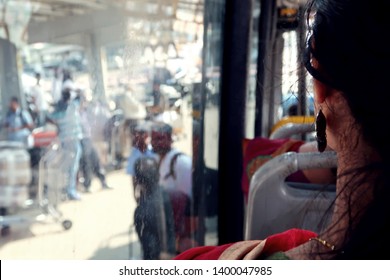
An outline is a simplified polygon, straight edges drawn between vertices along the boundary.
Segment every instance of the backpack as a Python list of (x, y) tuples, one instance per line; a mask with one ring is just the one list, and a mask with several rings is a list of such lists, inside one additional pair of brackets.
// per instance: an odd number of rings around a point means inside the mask
[(170, 164), (169, 174), (168, 172), (164, 177), (165, 180), (172, 176), (173, 179), (176, 180), (176, 175), (174, 169), (174, 167), (178, 157), (183, 154), (185, 153), (179, 152), (175, 154), (172, 158)]
[[(176, 250), (178, 254), (192, 247), (197, 246), (197, 241), (193, 237), (198, 228), (198, 217), (192, 215), (191, 210), (191, 200), (186, 194), (179, 192), (172, 191), (168, 191), (168, 192), (172, 206), (173, 213), (175, 226), (176, 244)], [(171, 159), (169, 172), (164, 176), (164, 179), (171, 177), (176, 181), (176, 176), (174, 168), (176, 162), (178, 157), (185, 154), (181, 152), (177, 152)]]

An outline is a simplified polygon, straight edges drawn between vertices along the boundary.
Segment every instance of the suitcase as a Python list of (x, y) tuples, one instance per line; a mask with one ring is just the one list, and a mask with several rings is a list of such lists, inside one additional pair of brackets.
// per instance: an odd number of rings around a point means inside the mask
[(45, 131), (41, 130), (34, 130), (32, 133), (33, 138), (34, 142), (34, 146), (35, 148), (48, 147), (57, 137), (57, 132), (54, 130), (49, 130)]

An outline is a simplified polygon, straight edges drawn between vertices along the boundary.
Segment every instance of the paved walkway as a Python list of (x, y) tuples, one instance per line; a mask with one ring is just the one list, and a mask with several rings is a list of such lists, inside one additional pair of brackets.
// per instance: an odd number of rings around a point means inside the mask
[[(136, 235), (129, 236), (129, 230), (133, 220), (132, 214), (135, 207), (129, 176), (125, 175), (123, 170), (111, 171), (107, 178), (109, 185), (115, 188), (111, 190), (101, 190), (98, 181), (94, 180), (91, 194), (83, 194), (82, 201), (66, 201), (61, 204), (60, 208), (65, 218), (73, 222), (72, 228), (67, 231), (63, 229), (62, 225), (49, 219), (42, 223), (24, 223), (12, 226), (10, 236), (0, 237), (0, 259), (129, 259), (129, 244), (135, 243), (131, 258), (139, 259), (140, 255)], [(23, 214), (18, 212), (19, 217)]]

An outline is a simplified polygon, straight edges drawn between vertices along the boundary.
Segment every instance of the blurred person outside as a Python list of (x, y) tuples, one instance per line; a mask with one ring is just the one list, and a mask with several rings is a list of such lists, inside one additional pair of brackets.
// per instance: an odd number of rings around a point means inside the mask
[(123, 113), (124, 120), (120, 122), (119, 126), (117, 130), (111, 130), (110, 135), (110, 142), (116, 143), (115, 147), (110, 147), (112, 151), (113, 148), (115, 153), (116, 159), (120, 164), (124, 160), (129, 157), (130, 153), (130, 142), (135, 127), (140, 123), (144, 121), (147, 116), (146, 108), (142, 103), (133, 96), (132, 92), (128, 91), (118, 97), (117, 102), (117, 109), (120, 109)]
[(47, 117), (49, 107), (48, 102), (46, 99), (44, 91), (40, 83), (41, 79), (41, 74), (37, 72), (35, 75), (36, 81), (36, 85), (31, 88), (31, 92), (30, 93), (36, 108), (37, 118), (36, 122), (38, 127), (44, 126), (46, 122), (46, 115)]
[[(153, 150), (158, 156), (159, 161), (160, 183), (165, 189), (179, 191), (181, 192), (190, 198), (192, 197), (192, 161), (191, 157), (172, 147), (173, 140), (172, 135), (173, 129), (169, 124), (163, 123), (156, 123), (152, 125), (151, 138), (151, 143)], [(171, 170), (171, 164), (173, 164), (173, 170)]]
[(169, 196), (165, 190), (159, 184), (159, 177), (158, 164), (154, 158), (146, 157), (142, 157), (137, 159), (134, 165), (134, 185), (139, 191), (140, 196), (137, 207), (134, 212), (134, 220), (135, 228), (142, 246), (143, 256), (144, 260), (168, 259), (173, 257), (175, 253), (175, 242), (173, 212)]
[(57, 104), (53, 113), (48, 116), (48, 120), (56, 125), (58, 130), (58, 136), (61, 143), (63, 159), (63, 172), (67, 174), (68, 183), (65, 187), (66, 194), (70, 200), (80, 200), (81, 198), (77, 190), (77, 175), (79, 168), (79, 164), (82, 151), (81, 145), (82, 133), (81, 120), (79, 110), (79, 102), (76, 100), (71, 100), (71, 93), (69, 89), (65, 89), (62, 93), (62, 99)]
[(74, 83), (72, 72), (71, 74), (70, 70), (64, 69), (66, 70), (63, 70), (62, 82), (61, 89), (62, 93), (65, 90), (69, 90), (71, 95), (71, 99), (73, 99), (76, 97), (77, 93), (76, 94), (77, 87), (75, 81)]
[(152, 126), (151, 137), (151, 142), (153, 150), (158, 156), (159, 170), (160, 179), (158, 184), (169, 193), (173, 209), (175, 222), (176, 247), (178, 253), (192, 246), (194, 242), (192, 235), (197, 226), (196, 218), (192, 216), (192, 161), (191, 157), (172, 147), (172, 128), (169, 124), (163, 123), (156, 123)]
[(92, 127), (91, 125), (92, 121), (89, 117), (88, 110), (88, 105), (83, 94), (84, 93), (79, 93), (75, 101), (80, 101), (80, 116), (82, 132), (82, 136), (81, 143), (82, 151), (80, 161), (80, 171), (82, 171), (83, 179), (83, 184), (86, 192), (90, 192), (90, 188), (93, 174), (97, 176), (100, 181), (102, 189), (113, 189), (107, 184), (106, 180), (105, 171), (101, 164), (97, 151), (92, 140)]
[(61, 99), (62, 91), (62, 87), (63, 81), (61, 68), (57, 67), (59, 68), (54, 69), (54, 74), (52, 82), (52, 97), (54, 104), (57, 104)]
[[(107, 131), (107, 125), (110, 125), (110, 120), (113, 115), (106, 101), (96, 98), (88, 98), (87, 92), (84, 98), (88, 99), (88, 108), (87, 108), (90, 125), (93, 128), (91, 132), (91, 138), (93, 139), (95, 147), (99, 156), (100, 161), (103, 167), (108, 166), (109, 162), (108, 155), (109, 142), (109, 138), (107, 134), (110, 131)], [(111, 123), (111, 126), (115, 125)]]
[[(31, 131), (34, 127), (33, 121), (31, 116), (28, 111), (21, 108), (19, 101), (17, 97), (11, 97), (9, 105), (9, 108), (4, 121), (2, 125), (6, 130), (7, 141), (16, 142), (23, 144), (26, 149), (29, 149), (32, 144), (32, 138)], [(10, 230), (10, 226), (4, 222), (1, 227), (1, 234), (8, 234)], [(8, 211), (7, 207), (0, 207), (0, 216), (4, 216), (8, 215)], [(16, 168), (24, 168), (23, 164), (22, 166), (16, 166)]]
[(168, 107), (169, 103), (166, 96), (165, 97), (161, 90), (161, 85), (158, 81), (153, 81), (152, 96), (153, 94), (153, 107), (148, 109), (153, 116), (156, 116), (163, 113)]
[(33, 144), (29, 141), (32, 141), (31, 130), (35, 127), (31, 116), (29, 112), (21, 107), (19, 101), (18, 97), (12, 97), (9, 104), (9, 109), (6, 115), (3, 125), (6, 129), (7, 135), (7, 140), (12, 141), (21, 142), (28, 147)]
[(153, 101), (153, 106), (156, 106), (154, 107), (160, 106), (161, 102), (161, 98), (160, 83), (154, 80), (153, 83), (152, 91)]
[(153, 85), (152, 92), (154, 100), (154, 106), (160, 107), (163, 111), (166, 108), (167, 104), (167, 100), (164, 99), (167, 98), (163, 96), (160, 86), (169, 83), (167, 82), (173, 78), (171, 73), (167, 68), (163, 67), (155, 67), (153, 71), (154, 72), (153, 77)]
[(157, 158), (157, 155), (153, 152), (151, 147), (149, 143), (148, 144), (149, 131), (146, 124), (140, 124), (135, 127), (133, 132), (131, 135), (131, 140), (132, 146), (130, 155), (127, 161), (126, 173), (132, 177), (134, 190), (135, 199), (138, 201), (139, 197), (139, 193), (136, 192), (135, 187), (134, 179), (135, 171), (135, 163), (139, 158), (146, 157), (150, 157)]

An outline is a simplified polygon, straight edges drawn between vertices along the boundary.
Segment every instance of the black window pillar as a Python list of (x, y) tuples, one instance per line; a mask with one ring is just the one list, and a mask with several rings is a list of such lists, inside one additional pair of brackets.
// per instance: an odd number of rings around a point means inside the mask
[(271, 86), (271, 82), (273, 78), (273, 73), (270, 72), (272, 60), (271, 58), (271, 54), (273, 47), (274, 39), (276, 35), (276, 1), (260, 0), (260, 5), (259, 34), (258, 56), (257, 67), (256, 99), (255, 130), (255, 136), (268, 136), (268, 124), (270, 97), (272, 89)]
[(241, 189), (242, 163), (242, 141), (244, 136), (245, 126), (245, 107), (247, 88), (249, 54), (251, 33), (252, 11), (253, 4), (251, 0), (228, 0), (226, 4), (224, 24), (223, 56), (222, 67), (220, 117), (219, 160), (219, 190), (218, 219), (218, 236), (220, 244), (237, 241), (243, 239), (243, 228), (244, 214), (243, 195)]

